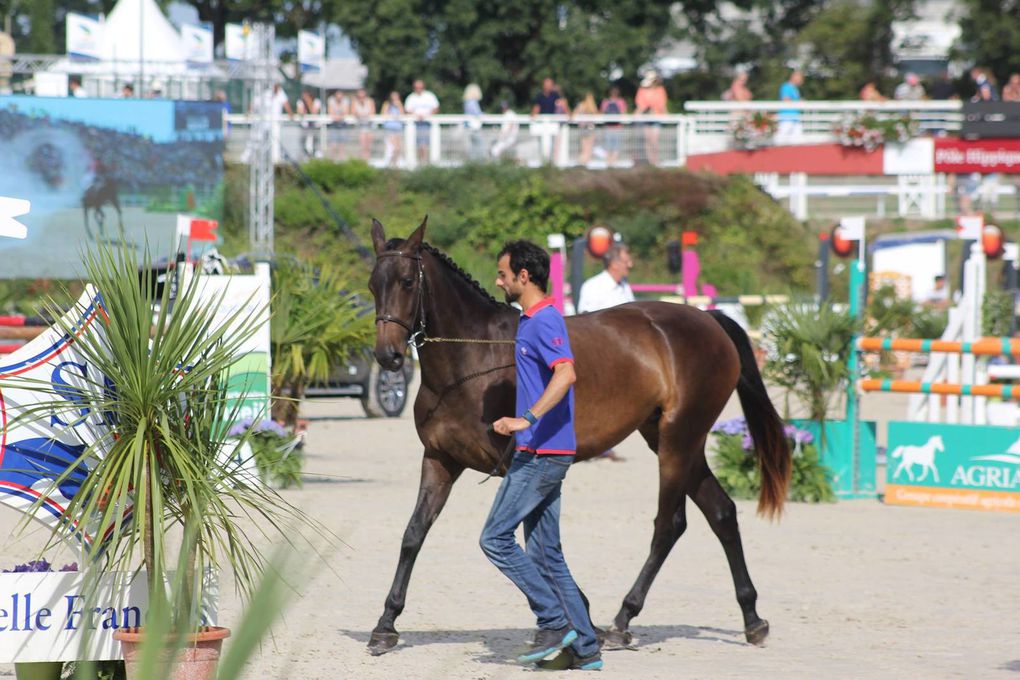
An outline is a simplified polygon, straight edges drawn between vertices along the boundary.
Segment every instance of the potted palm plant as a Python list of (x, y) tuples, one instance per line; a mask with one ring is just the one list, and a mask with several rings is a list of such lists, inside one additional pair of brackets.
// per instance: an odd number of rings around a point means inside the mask
[(369, 347), (374, 336), (370, 306), (359, 307), (349, 284), (336, 268), (326, 266), (316, 270), (306, 264), (284, 260), (279, 262), (273, 277), (275, 295), (271, 335), (273, 362), (272, 381), (273, 403), (273, 420), (294, 428), (300, 403), (310, 382), (326, 379), (331, 371), (353, 352)]
[[(105, 537), (84, 548), (83, 564), (93, 583), (102, 571), (116, 571), (146, 580), (150, 611), (167, 612), (141, 630), (117, 630), (133, 677), (211, 677), (219, 647), (228, 630), (204, 625), (201, 608), (210, 572), (220, 567), (231, 573), (242, 598), (251, 595), (264, 566), (260, 547), (266, 533), (292, 540), (294, 523), (324, 531), (300, 510), (241, 470), (222, 452), (229, 424), (236, 419), (237, 395), (226, 392), (226, 377), (239, 349), (257, 328), (258, 320), (239, 309), (222, 323), (214, 322), (220, 300), (203, 298), (201, 275), (158, 289), (151, 266), (138, 270), (133, 253), (101, 247), (86, 256), (87, 277), (102, 297), (106, 320), (99, 332), (82, 334), (75, 344), (84, 366), (79, 384), (62, 386), (55, 400), (22, 417), (39, 417), (72, 404), (79, 418), (89, 420), (91, 437), (78, 461), (89, 468), (80, 490), (65, 509), (67, 523), (54, 530), (52, 542), (64, 541), (77, 523), (108, 528)], [(145, 635), (153, 642), (148, 647), (163, 651), (138, 658), (131, 647)], [(70, 471), (53, 482), (56, 487)]]
[[(763, 345), (766, 355), (764, 375), (770, 382), (783, 388), (785, 401), (784, 418), (790, 420), (792, 401), (806, 410), (806, 418), (792, 419), (792, 423), (810, 433), (818, 444), (822, 463), (829, 470), (833, 487), (839, 496), (845, 495), (853, 486), (853, 465), (850, 442), (854, 435), (853, 424), (843, 420), (830, 420), (830, 413), (852, 379), (848, 365), (848, 358), (853, 349), (853, 339), (860, 322), (844, 310), (839, 310), (828, 304), (792, 303), (770, 311), (763, 323)], [(862, 423), (858, 434), (863, 450), (874, 450), (875, 422)]]

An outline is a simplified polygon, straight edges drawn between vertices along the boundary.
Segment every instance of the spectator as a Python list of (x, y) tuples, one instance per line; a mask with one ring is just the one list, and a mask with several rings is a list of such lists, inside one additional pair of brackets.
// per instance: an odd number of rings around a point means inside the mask
[(888, 101), (886, 97), (880, 93), (876, 86), (874, 81), (869, 81), (860, 89), (860, 97), (861, 101), (872, 102), (881, 102)]
[(1007, 83), (1003, 88), (1001, 97), (1002, 101), (1016, 102), (1020, 100), (1020, 72), (1011, 74)]
[(483, 113), (480, 104), (482, 93), (480, 87), (474, 83), (470, 83), (465, 89), (462, 97), (464, 110), (464, 114), (469, 117), (465, 124), (468, 131), (469, 146), (468, 153), (469, 159), (473, 161), (479, 161), (485, 158), (485, 148), (482, 136), (482, 124), (481, 117)]
[(330, 118), (329, 126), (332, 131), (330, 137), (333, 150), (332, 155), (334, 159), (340, 161), (346, 158), (347, 130), (349, 126), (348, 120), (351, 116), (351, 100), (342, 90), (336, 90), (327, 99), (327, 114)]
[[(657, 72), (653, 70), (646, 73), (636, 94), (635, 103), (635, 115), (643, 115), (662, 116), (668, 113), (668, 97), (662, 81)], [(653, 165), (657, 165), (659, 161), (659, 139), (661, 122), (647, 122), (644, 127), (644, 148), (646, 161)]]
[(904, 101), (918, 101), (926, 98), (926, 93), (918, 78), (917, 74), (908, 71), (905, 76), (904, 82), (900, 83), (896, 88), (894, 92), (894, 99)]
[(402, 118), (406, 114), (398, 92), (392, 90), (382, 112), (387, 118), (383, 125), (386, 135), (386, 139), (383, 165), (391, 165), (395, 168), (399, 163), (402, 147), (403, 123)]
[[(579, 165), (586, 166), (591, 160), (595, 139), (595, 123), (591, 120), (578, 120), (577, 124), (580, 140), (580, 150), (578, 159)], [(572, 113), (576, 116), (593, 116), (598, 114), (599, 110), (594, 98), (593, 92), (588, 91)]]
[(371, 154), (372, 132), (372, 119), (376, 113), (376, 105), (374, 99), (368, 96), (364, 88), (359, 88), (350, 103), (349, 111), (354, 118), (358, 127), (360, 156), (363, 160), (368, 161)]
[(294, 112), (285, 92), (279, 83), (275, 83), (271, 91), (267, 91), (264, 97), (265, 110), (272, 119), (278, 120), (282, 113), (286, 112), (289, 117), (293, 118)]
[(134, 87), (130, 84), (126, 84), (122, 86), (120, 98), (129, 99), (134, 97)]
[(413, 92), (408, 95), (404, 103), (404, 109), (407, 114), (413, 116), (416, 121), (416, 142), (419, 162), (423, 164), (427, 162), (429, 157), (430, 131), (430, 125), (427, 118), (439, 112), (439, 102), (436, 96), (425, 88), (424, 80), (418, 79), (413, 82)]
[[(622, 138), (622, 125), (618, 122), (610, 122), (605, 125), (605, 148), (607, 152), (607, 166), (610, 167), (618, 161)], [(610, 87), (609, 97), (601, 101), (600, 112), (605, 115), (621, 116), (627, 113), (627, 105), (620, 95), (619, 87)]]
[[(800, 111), (797, 107), (779, 110), (776, 140), (778, 144), (789, 144), (799, 142), (802, 134), (802, 127)], [(798, 69), (793, 69), (787, 81), (779, 89), (779, 99), (783, 101), (797, 102), (801, 100), (800, 87), (803, 83), (803, 73)]]
[(946, 285), (946, 277), (942, 274), (934, 276), (934, 285), (932, 289), (926, 293), (923, 302), (925, 306), (937, 309), (947, 309), (950, 301), (949, 296), (949, 291)]
[(603, 257), (604, 270), (599, 274), (592, 277), (585, 281), (580, 289), (578, 301), (578, 313), (597, 311), (635, 300), (632, 290), (626, 278), (634, 264), (628, 246), (618, 243), (611, 246)]
[(504, 100), (500, 104), (503, 117), (498, 137), (490, 152), (494, 158), (499, 158), (516, 144), (519, 131), (519, 125), (516, 112), (512, 109), (509, 102)]
[(69, 82), (69, 88), (70, 96), (77, 98), (83, 98), (88, 97), (88, 95), (77, 78), (71, 78)]
[(930, 93), (931, 100), (947, 100), (959, 98), (955, 86), (949, 76), (948, 72), (943, 71), (931, 86)]
[(543, 81), (542, 90), (535, 96), (531, 113), (533, 116), (541, 114), (546, 115), (556, 114), (556, 108), (557, 103), (562, 97), (552, 78), (545, 78)]
[(994, 101), (998, 100), (998, 94), (990, 77), (981, 67), (973, 67), (970, 73), (972, 79), (976, 87), (976, 92), (971, 101)]
[(305, 153), (308, 157), (322, 157), (322, 152), (319, 146), (319, 131), (316, 125), (309, 117), (321, 115), (322, 109), (322, 104), (320, 99), (315, 96), (313, 90), (305, 88), (297, 103), (297, 114), (302, 117), (300, 124), (302, 131), (302, 146)]
[(162, 80), (158, 79), (154, 79), (151, 83), (150, 91), (146, 94), (146, 98), (151, 99), (155, 99), (162, 98), (164, 86)]
[(753, 98), (753, 94), (747, 86), (748, 74), (744, 71), (739, 71), (731, 82), (730, 87), (722, 93), (722, 99), (726, 101), (740, 102), (751, 101)]
[(214, 94), (213, 101), (221, 105), (222, 109), (224, 138), (228, 136), (230, 128), (228, 117), (231, 112), (230, 104), (226, 92), (219, 88)]

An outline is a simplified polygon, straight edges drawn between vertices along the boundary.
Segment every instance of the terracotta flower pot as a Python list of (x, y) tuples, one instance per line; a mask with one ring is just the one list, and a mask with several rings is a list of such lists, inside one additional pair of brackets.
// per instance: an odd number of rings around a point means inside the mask
[[(168, 680), (211, 680), (215, 677), (223, 640), (230, 635), (229, 629), (222, 627), (207, 627), (200, 631), (187, 636), (189, 641), (181, 648)], [(121, 642), (123, 656), (126, 666), (128, 680), (142, 680), (137, 673), (137, 664), (141, 654), (141, 648), (144, 637), (144, 630), (137, 628), (115, 630), (113, 638)]]

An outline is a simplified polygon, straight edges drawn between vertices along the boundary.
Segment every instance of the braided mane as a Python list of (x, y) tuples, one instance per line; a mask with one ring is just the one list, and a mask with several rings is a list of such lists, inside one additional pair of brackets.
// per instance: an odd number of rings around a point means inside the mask
[(429, 253), (460, 277), (489, 302), (500, 307), (510, 307), (500, 302), (477, 281), (454, 261), (446, 253), (427, 243), (422, 243), (422, 249)]
[[(512, 309), (510, 305), (500, 302), (476, 280), (456, 263), (451, 257), (431, 244), (423, 242), (421, 248), (432, 255), (440, 262), (457, 275), (487, 301), (497, 306)], [(398, 248), (404, 243), (404, 239), (392, 238), (385, 243), (385, 250), (393, 250)]]

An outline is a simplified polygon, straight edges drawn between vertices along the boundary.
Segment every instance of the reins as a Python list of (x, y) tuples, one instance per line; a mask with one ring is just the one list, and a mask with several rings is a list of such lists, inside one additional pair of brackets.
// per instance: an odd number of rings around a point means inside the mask
[(403, 251), (388, 251), (378, 254), (377, 258), (390, 257), (402, 257), (418, 261), (417, 310), (417, 322), (407, 322), (388, 313), (377, 315), (375, 322), (394, 323), (406, 329), (409, 333), (407, 345), (419, 349), (427, 343), (489, 344), (494, 345), (504, 344), (515, 345), (515, 340), (490, 339), (478, 338), (457, 338), (429, 337), (426, 332), (426, 317), (424, 301), (424, 272), (421, 255), (404, 253)]
[[(388, 313), (380, 314), (375, 319), (376, 323), (394, 323), (406, 329), (409, 333), (407, 345), (419, 349), (427, 343), (450, 343), (498, 345), (503, 344), (515, 345), (517, 341), (479, 338), (455, 338), (429, 337), (426, 333), (426, 317), (424, 301), (424, 272), (421, 254), (409, 254), (402, 251), (385, 251), (377, 256), (378, 258), (389, 257), (402, 257), (414, 260), (418, 262), (417, 307), (417, 323), (413, 320), (409, 323)], [(471, 380), (493, 372), (515, 367), (515, 361), (507, 364), (481, 370), (464, 376), (445, 386), (438, 396), (434, 405), (424, 416), (423, 422), (427, 422), (443, 402), (444, 397), (453, 390)], [(492, 470), (479, 484), (483, 483), (499, 473), (502, 466), (504, 472), (508, 471), (516, 439), (512, 434), (502, 456), (498, 456)]]

